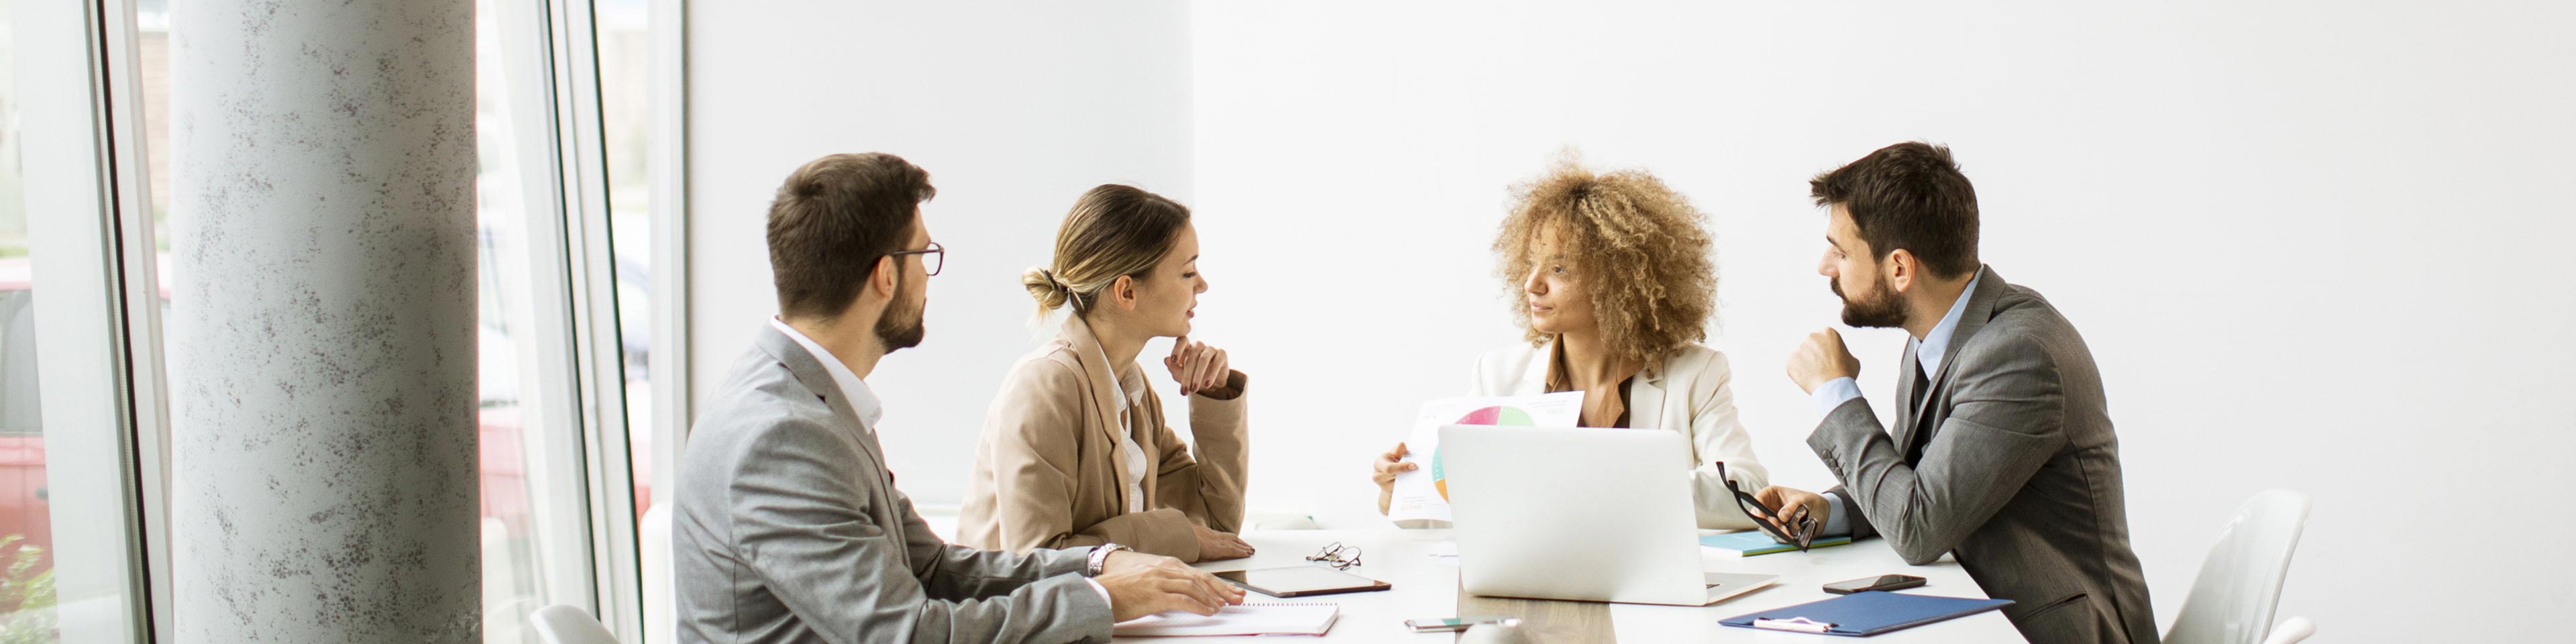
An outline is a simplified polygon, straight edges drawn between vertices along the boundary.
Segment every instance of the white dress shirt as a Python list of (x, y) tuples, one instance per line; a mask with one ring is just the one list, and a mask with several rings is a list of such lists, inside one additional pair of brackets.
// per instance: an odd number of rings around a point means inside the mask
[(864, 428), (873, 433), (882, 415), (882, 403), (857, 375), (847, 366), (809, 337), (774, 316), (771, 321), (773, 327), (801, 346), (822, 363), (842, 395), (847, 397), (852, 408), (859, 416), (859, 420)]
[[(1148, 454), (1133, 440), (1130, 409), (1143, 404), (1144, 384), (1140, 375), (1134, 383), (1125, 382), (1131, 373), (1138, 373), (1137, 369), (1119, 369), (1113, 366), (1113, 376), (1110, 380), (1114, 399), (1119, 401), (1116, 438), (1127, 468), (1126, 483), (1127, 513), (1140, 513), (1145, 511), (1141, 486), (1144, 471), (1149, 465)], [(1095, 352), (1105, 366), (1110, 363), (1095, 335)]]

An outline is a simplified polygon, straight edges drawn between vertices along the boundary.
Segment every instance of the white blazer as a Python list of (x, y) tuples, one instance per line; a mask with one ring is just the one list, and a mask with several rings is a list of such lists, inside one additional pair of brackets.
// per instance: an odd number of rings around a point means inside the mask
[[(1748, 432), (1741, 426), (1730, 387), (1731, 369), (1724, 354), (1695, 342), (1668, 353), (1663, 363), (1646, 365), (1631, 381), (1627, 408), (1631, 429), (1665, 429), (1686, 433), (1696, 467), (1689, 471), (1698, 526), (1707, 529), (1748, 529), (1757, 527), (1736, 502), (1712, 462), (1725, 461), (1727, 476), (1748, 494), (1767, 486), (1767, 470), (1757, 461)], [(1519, 345), (1486, 353), (1476, 361), (1471, 396), (1515, 396), (1543, 394), (1554, 340), (1539, 347)]]

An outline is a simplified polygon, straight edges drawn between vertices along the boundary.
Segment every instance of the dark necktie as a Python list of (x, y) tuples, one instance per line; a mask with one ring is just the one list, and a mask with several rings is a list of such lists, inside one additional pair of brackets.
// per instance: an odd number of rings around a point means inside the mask
[(1925, 374), (1918, 359), (1915, 369), (1916, 386), (1912, 387), (1909, 408), (1913, 414), (1912, 438), (1903, 459), (1909, 468), (1915, 467), (1921, 459), (1932, 433), (1926, 422), (1930, 411), (1922, 408), (1921, 404), (1933, 384)]

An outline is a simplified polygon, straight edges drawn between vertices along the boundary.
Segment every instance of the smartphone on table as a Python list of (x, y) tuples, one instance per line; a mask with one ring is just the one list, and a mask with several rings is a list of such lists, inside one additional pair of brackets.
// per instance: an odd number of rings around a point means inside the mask
[(1835, 594), (1847, 594), (1866, 591), (1887, 591), (1919, 587), (1926, 584), (1926, 578), (1918, 576), (1890, 574), (1831, 583), (1824, 586), (1823, 591)]
[(1421, 633), (1446, 632), (1461, 632), (1479, 624), (1494, 624), (1517, 625), (1518, 619), (1496, 616), (1481, 617), (1406, 619), (1405, 624), (1412, 632)]

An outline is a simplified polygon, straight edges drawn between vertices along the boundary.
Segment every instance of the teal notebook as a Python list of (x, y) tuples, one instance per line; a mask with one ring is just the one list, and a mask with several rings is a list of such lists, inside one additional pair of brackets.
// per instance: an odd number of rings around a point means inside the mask
[[(1795, 545), (1778, 542), (1766, 533), (1758, 530), (1750, 530), (1740, 532), (1702, 536), (1699, 541), (1706, 546), (1739, 552), (1744, 556), (1751, 556), (1797, 550)], [(1817, 539), (1810, 544), (1811, 549), (1849, 544), (1851, 540), (1847, 535)]]

